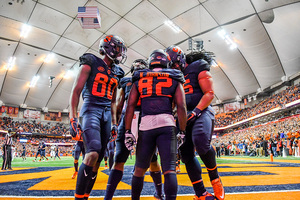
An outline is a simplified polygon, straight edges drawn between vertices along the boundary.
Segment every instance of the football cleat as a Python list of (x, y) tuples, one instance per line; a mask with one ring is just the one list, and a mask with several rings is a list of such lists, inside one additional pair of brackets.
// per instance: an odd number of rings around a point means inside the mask
[(208, 192), (205, 192), (205, 195), (199, 197), (195, 195), (193, 199), (194, 200), (216, 200), (216, 199), (213, 195)]
[(180, 173), (180, 167), (178, 166), (176, 166), (176, 173)]
[(160, 195), (161, 196), (157, 195), (156, 191), (154, 194), (154, 199), (157, 200), (164, 200), (165, 199), (164, 194)]
[(78, 172), (75, 171), (73, 175), (72, 174), (72, 179), (75, 179), (78, 173)]
[(213, 187), (214, 193), (215, 196), (217, 200), (224, 200), (225, 194), (225, 192), (221, 181), (220, 178), (219, 178), (212, 180), (211, 183)]

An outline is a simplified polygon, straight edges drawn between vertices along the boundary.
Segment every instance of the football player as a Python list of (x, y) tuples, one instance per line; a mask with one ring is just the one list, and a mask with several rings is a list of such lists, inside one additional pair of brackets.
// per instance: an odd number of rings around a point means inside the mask
[[(124, 117), (127, 105), (127, 101), (130, 90), (132, 86), (132, 77), (123, 77), (120, 82), (120, 88), (121, 88), (117, 106), (117, 114), (119, 123), (118, 130), (118, 135), (116, 141), (116, 153), (115, 157), (114, 164), (110, 173), (109, 178), (107, 185), (106, 192), (104, 200), (111, 200), (115, 191), (117, 186), (123, 177), (124, 165), (127, 160), (131, 152), (132, 151), (127, 149), (124, 142), (125, 138), (125, 124)], [(161, 171), (160, 166), (157, 160), (157, 156), (158, 155), (154, 154), (150, 166), (150, 176), (152, 177), (156, 190), (154, 197), (158, 200), (163, 200), (162, 188)], [(136, 71), (148, 68), (148, 64), (146, 60), (140, 59), (136, 59), (133, 63), (130, 71), (132, 76), (135, 71)], [(139, 102), (135, 109), (135, 118), (132, 124), (132, 131), (136, 136), (137, 140), (138, 125), (140, 109), (140, 105)]]
[[(99, 52), (104, 58), (100, 58), (90, 53), (83, 54), (80, 58), (80, 67), (81, 69), (73, 87), (70, 99), (71, 110), (70, 111), (70, 133), (73, 138), (81, 138), (78, 135), (82, 134), (84, 144), (86, 153), (83, 161), (79, 168), (76, 186), (75, 199), (87, 199), (96, 180), (98, 168), (103, 158), (106, 147), (109, 140), (114, 140), (116, 137), (117, 120), (116, 119), (116, 100), (117, 86), (120, 78), (124, 77), (124, 71), (117, 64), (125, 62), (127, 49), (123, 40), (121, 37), (114, 35), (108, 35), (100, 40), (99, 48)], [(81, 92), (83, 99), (83, 104), (80, 113), (79, 121), (77, 118), (77, 110)]]
[(42, 156), (41, 152), (42, 148), (42, 144), (43, 146), (42, 142), (39, 142), (38, 148), (36, 153), (35, 160), (34, 158), (33, 162), (36, 162), (38, 155), (40, 155), (40, 160), (38, 161), (41, 161)]
[[(172, 68), (182, 70), (183, 73), (186, 80), (184, 87), (186, 99), (186, 104), (188, 112), (186, 134), (185, 142), (183, 144), (180, 148), (181, 158), (185, 165), (196, 195), (194, 199), (205, 200), (212, 200), (216, 198), (219, 200), (223, 200), (225, 196), (224, 189), (217, 170), (217, 166), (214, 149), (211, 145), (211, 141), (214, 125), (214, 111), (210, 105), (214, 97), (213, 81), (210, 72), (209, 73), (210, 67), (209, 58), (203, 52), (199, 52), (188, 54), (185, 59), (185, 53), (177, 46), (172, 45), (165, 50), (170, 56), (173, 62)], [(206, 191), (203, 182), (201, 174), (201, 167), (196, 157), (195, 158), (194, 148), (196, 150), (207, 169), (213, 188), (215, 197)]]
[(138, 136), (136, 151), (136, 159), (135, 168), (132, 180), (132, 189), (131, 194), (133, 200), (139, 199), (143, 187), (144, 177), (145, 173), (149, 167), (152, 157), (155, 152), (157, 146), (161, 159), (161, 164), (164, 177), (164, 191), (167, 200), (172, 199), (176, 199), (177, 193), (177, 179), (175, 170), (176, 164), (176, 126), (174, 118), (172, 114), (172, 105), (173, 101), (177, 107), (179, 126), (182, 133), (184, 133), (187, 114), (186, 115), (185, 98), (183, 88), (184, 79), (182, 74), (179, 70), (168, 69), (171, 62), (170, 57), (163, 50), (159, 49), (152, 52), (149, 58), (149, 68), (135, 72), (133, 76), (133, 84), (129, 95), (125, 118), (125, 146), (131, 150), (136, 141), (134, 136), (131, 132), (131, 124), (134, 114), (134, 110), (140, 97), (141, 99), (141, 119)]
[(46, 156), (46, 145), (44, 141), (42, 141), (41, 154), (40, 152), (41, 157), (40, 158), (40, 162), (43, 158), (43, 162), (45, 158), (47, 162), (48, 160), (48, 158)]

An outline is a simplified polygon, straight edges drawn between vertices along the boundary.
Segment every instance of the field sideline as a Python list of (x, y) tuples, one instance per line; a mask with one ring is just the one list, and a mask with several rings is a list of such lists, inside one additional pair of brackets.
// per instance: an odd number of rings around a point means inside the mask
[[(289, 156), (284, 158), (274, 158), (274, 162), (270, 162), (270, 158), (260, 157), (223, 156), (217, 159), (219, 171), (226, 193), (226, 200), (262, 199), (283, 200), (281, 199), (296, 200), (300, 200), (300, 158), (297, 158)], [(63, 157), (59, 160), (44, 162), (32, 162), (33, 158), (29, 156), (25, 162), (20, 158), (14, 158), (12, 165), (13, 171), (0, 171), (0, 200), (13, 200), (54, 199), (61, 199), (72, 200), (76, 181), (72, 178), (73, 170), (73, 157)], [(127, 160), (123, 178), (117, 189), (114, 199), (126, 200), (130, 198), (131, 170), (132, 172), (135, 157)], [(178, 175), (178, 195), (177, 199), (193, 199), (193, 190), (183, 164), (181, 164), (181, 171)], [(109, 174), (109, 170), (104, 168), (104, 161), (101, 162), (97, 180), (92, 193), (90, 199), (102, 199), (105, 192), (106, 184)], [(154, 190), (151, 178), (148, 172), (145, 177), (145, 182), (141, 200), (152, 199)], [(202, 163), (203, 175), (203, 181), (209, 192), (213, 192), (211, 186), (206, 169)], [(0, 159), (1, 164), (3, 159)]]

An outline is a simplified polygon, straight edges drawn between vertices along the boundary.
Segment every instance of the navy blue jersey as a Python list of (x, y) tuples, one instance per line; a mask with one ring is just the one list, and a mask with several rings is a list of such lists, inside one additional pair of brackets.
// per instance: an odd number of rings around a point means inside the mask
[(41, 147), (41, 151), (45, 151), (46, 145), (43, 143)]
[(120, 82), (120, 89), (121, 87), (124, 91), (125, 95), (125, 102), (128, 98), (129, 94), (132, 87), (132, 78), (130, 77), (125, 77), (121, 79)]
[(184, 88), (185, 92), (187, 109), (189, 111), (193, 110), (197, 105), (204, 94), (200, 87), (198, 80), (198, 76), (200, 72), (204, 71), (208, 71), (210, 70), (210, 66), (209, 65), (206, 61), (201, 59), (193, 62), (184, 69), (184, 76), (186, 80), (184, 84)]
[(124, 72), (121, 67), (117, 65), (113, 65), (112, 68), (109, 68), (104, 61), (100, 58), (92, 54), (87, 53), (80, 57), (80, 65), (89, 65), (91, 68), (91, 72), (82, 92), (82, 96), (84, 101), (84, 103), (100, 105), (100, 106), (111, 107), (111, 101), (114, 91), (118, 84), (118, 81), (124, 76)]
[(141, 100), (141, 107), (142, 111), (141, 116), (149, 115), (166, 114), (172, 114), (172, 103), (175, 92), (179, 82), (183, 83), (184, 81), (183, 74), (179, 70), (169, 69), (164, 69), (157, 71), (153, 71), (149, 69), (143, 69), (135, 72), (133, 76), (134, 84), (136, 84)]

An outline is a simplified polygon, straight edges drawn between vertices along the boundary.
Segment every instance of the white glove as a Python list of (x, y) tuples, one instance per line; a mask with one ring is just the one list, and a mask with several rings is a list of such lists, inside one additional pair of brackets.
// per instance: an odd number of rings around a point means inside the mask
[(125, 140), (124, 142), (126, 147), (129, 151), (133, 150), (133, 149), (136, 144), (136, 140), (134, 136), (131, 132), (131, 130), (126, 130), (125, 135)]
[(177, 149), (178, 149), (182, 146), (185, 141), (185, 131), (180, 131), (177, 135)]

